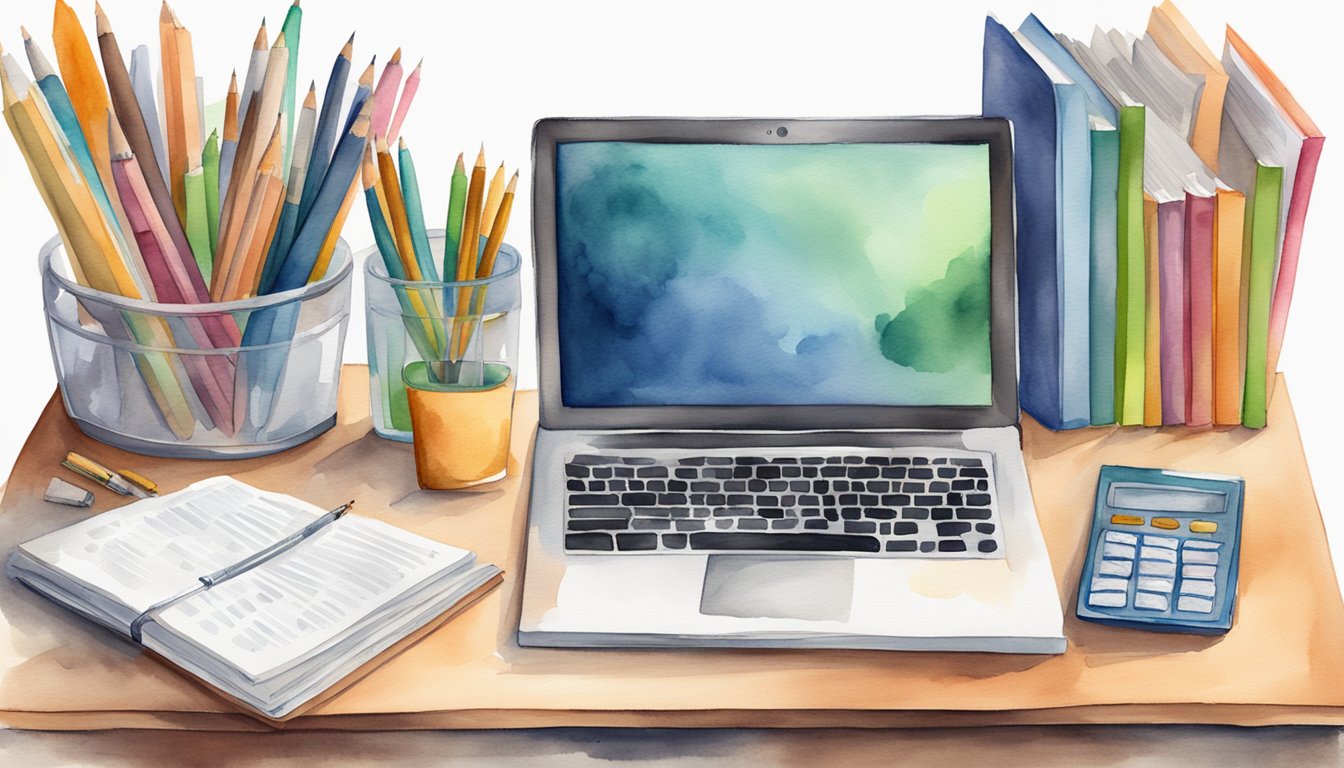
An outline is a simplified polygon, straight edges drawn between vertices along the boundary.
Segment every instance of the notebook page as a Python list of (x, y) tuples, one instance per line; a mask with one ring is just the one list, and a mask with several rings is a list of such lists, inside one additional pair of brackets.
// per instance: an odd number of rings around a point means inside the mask
[(199, 584), (199, 577), (235, 563), (299, 529), (323, 513), (319, 508), (285, 496), (257, 490), (227, 476), (199, 482), (181, 491), (161, 497), (141, 500), (20, 545), (28, 555), (139, 612), (155, 603)]
[(205, 649), (254, 681), (279, 673), (351, 628), (356, 622), (430, 578), (474, 560), (473, 553), (435, 542), (372, 519), (350, 515), (319, 530), (299, 545), (258, 566), (160, 612), (155, 622), (200, 648)]

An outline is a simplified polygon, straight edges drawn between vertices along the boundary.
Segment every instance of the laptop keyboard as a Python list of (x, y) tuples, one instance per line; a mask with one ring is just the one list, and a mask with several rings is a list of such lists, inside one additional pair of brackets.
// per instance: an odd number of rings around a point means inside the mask
[(1004, 549), (995, 497), (991, 454), (947, 449), (865, 451), (823, 456), (753, 449), (745, 455), (716, 451), (693, 455), (665, 452), (572, 455), (566, 464), (565, 550), (570, 553), (631, 554), (709, 552), (754, 553), (781, 552), (862, 554), (867, 556), (955, 559), (1004, 557)]

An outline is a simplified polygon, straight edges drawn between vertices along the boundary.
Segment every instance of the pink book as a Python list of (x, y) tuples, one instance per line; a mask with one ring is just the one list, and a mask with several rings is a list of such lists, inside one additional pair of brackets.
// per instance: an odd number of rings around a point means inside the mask
[(1187, 391), (1186, 270), (1184, 224), (1186, 213), (1185, 199), (1158, 203), (1158, 257), (1161, 399), (1163, 425), (1185, 424)]
[(1191, 425), (1207, 425), (1213, 422), (1214, 378), (1213, 358), (1214, 318), (1213, 269), (1215, 198), (1187, 194), (1184, 230), (1187, 288), (1186, 299), (1186, 363), (1186, 424)]

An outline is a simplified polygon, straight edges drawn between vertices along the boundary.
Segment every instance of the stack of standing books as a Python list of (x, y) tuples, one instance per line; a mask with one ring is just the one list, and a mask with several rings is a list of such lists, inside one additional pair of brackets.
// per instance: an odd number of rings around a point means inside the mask
[(1236, 425), (1263, 428), (1292, 295), (1305, 217), (1324, 136), (1281, 82), (1237, 33), (1228, 27), (1221, 60), (1206, 46), (1173, 4), (1155, 7), (1143, 37), (1097, 29), (1087, 43), (1051, 33), (1033, 14), (1014, 33), (991, 17), (985, 22), (983, 112), (1015, 122), (1022, 408), (1052, 430), (1095, 425)]

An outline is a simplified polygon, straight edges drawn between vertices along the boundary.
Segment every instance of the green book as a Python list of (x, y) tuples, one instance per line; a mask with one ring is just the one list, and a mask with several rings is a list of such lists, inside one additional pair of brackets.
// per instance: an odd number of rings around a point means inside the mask
[(1246, 314), (1246, 359), (1242, 419), (1243, 426), (1262, 429), (1267, 423), (1267, 379), (1268, 333), (1271, 298), (1274, 287), (1274, 274), (1284, 171), (1282, 167), (1257, 164), (1254, 196), (1249, 214), (1245, 219), (1245, 235), (1243, 241), (1243, 259), (1249, 263)]
[(1143, 179), (1146, 109), (1142, 106), (1125, 106), (1120, 109), (1120, 126), (1116, 215), (1117, 249), (1115, 372), (1115, 417), (1121, 425), (1139, 425), (1143, 424), (1145, 387), (1145, 297), (1146, 261), (1144, 219)]
[(1094, 425), (1116, 424), (1115, 404), (1116, 280), (1118, 276), (1116, 222), (1120, 136), (1117, 128), (1094, 128), (1090, 131), (1092, 163), (1091, 186), (1091, 221), (1089, 290), (1090, 406), (1090, 422)]

